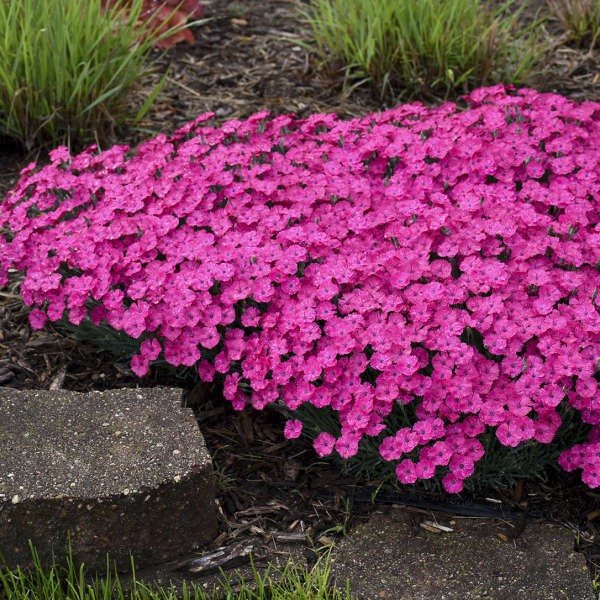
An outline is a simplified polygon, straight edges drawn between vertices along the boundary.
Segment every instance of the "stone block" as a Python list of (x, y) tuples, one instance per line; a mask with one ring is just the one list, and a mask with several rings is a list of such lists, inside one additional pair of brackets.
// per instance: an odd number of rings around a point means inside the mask
[(493, 519), (441, 518), (437, 521), (452, 530), (434, 532), (415, 525), (410, 514), (394, 508), (388, 515), (375, 515), (366, 523), (361, 524), (337, 546), (332, 556), (332, 581), (343, 590), (348, 579), (351, 595), (366, 600), (593, 600), (598, 597), (594, 593), (584, 556), (574, 551), (574, 534), (560, 527), (531, 521), (519, 537), (510, 540), (503, 532), (503, 522)]
[(43, 564), (49, 564), (53, 550), (58, 560), (65, 555), (70, 541), (74, 559), (84, 562), (88, 571), (105, 572), (107, 552), (123, 572), (129, 569), (131, 552), (137, 568), (163, 562), (210, 544), (217, 532), (214, 474), (210, 457), (191, 409), (182, 407), (182, 390), (169, 388), (125, 389), (85, 393), (66, 391), (22, 391), (0, 387), (0, 550), (10, 568), (31, 566), (30, 539), (39, 553)]

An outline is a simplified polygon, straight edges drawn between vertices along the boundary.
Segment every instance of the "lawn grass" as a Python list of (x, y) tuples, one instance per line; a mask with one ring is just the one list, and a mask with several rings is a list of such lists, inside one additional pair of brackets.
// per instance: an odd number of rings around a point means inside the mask
[(133, 559), (131, 564), (133, 585), (131, 589), (123, 589), (116, 570), (112, 574), (108, 558), (105, 577), (91, 579), (85, 572), (85, 564), (75, 565), (70, 551), (66, 566), (55, 564), (47, 568), (42, 566), (35, 548), (30, 545), (34, 564), (34, 569), (13, 571), (0, 567), (0, 600), (126, 600), (215, 600), (219, 599), (234, 600), (351, 600), (347, 582), (344, 592), (328, 586), (329, 570), (329, 553), (322, 555), (313, 568), (309, 569), (289, 561), (282, 570), (270, 565), (262, 576), (252, 565), (254, 580), (250, 582), (236, 581), (221, 571), (221, 589), (214, 588), (208, 592), (192, 582), (190, 587), (183, 583), (182, 594), (178, 594), (173, 585), (168, 589), (149, 586), (135, 579), (135, 565)]

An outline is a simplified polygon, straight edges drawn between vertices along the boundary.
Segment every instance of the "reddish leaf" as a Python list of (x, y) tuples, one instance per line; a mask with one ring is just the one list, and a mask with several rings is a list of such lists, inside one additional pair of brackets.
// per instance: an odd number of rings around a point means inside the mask
[[(152, 0), (143, 0), (142, 9), (139, 20), (149, 26), (153, 36), (158, 36), (170, 28), (176, 26), (184, 25), (190, 19), (202, 18), (204, 9), (198, 0)], [(188, 28), (184, 28), (176, 33), (160, 40), (155, 42), (153, 46), (164, 49), (172, 48), (179, 42), (194, 43), (194, 36)], [(102, 0), (103, 9), (107, 6), (112, 7), (117, 0)], [(181, 5), (172, 16), (168, 23), (162, 24), (171, 14), (175, 7)], [(131, 0), (127, 3), (131, 6)]]

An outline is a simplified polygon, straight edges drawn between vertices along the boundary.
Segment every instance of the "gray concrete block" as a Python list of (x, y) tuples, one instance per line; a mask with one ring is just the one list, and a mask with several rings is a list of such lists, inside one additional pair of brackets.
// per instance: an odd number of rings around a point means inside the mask
[(574, 535), (561, 527), (532, 522), (527, 525), (522, 535), (513, 540), (503, 536), (499, 520), (458, 518), (443, 522), (454, 531), (435, 533), (411, 524), (402, 510), (394, 510), (389, 515), (376, 514), (366, 523), (360, 525), (337, 546), (332, 556), (332, 580), (341, 589), (345, 589), (345, 581), (349, 580), (351, 593), (364, 600), (595, 600), (589, 572), (583, 555), (574, 552)]
[(69, 531), (74, 559), (85, 562), (87, 571), (106, 571), (106, 553), (124, 570), (129, 569), (131, 552), (138, 567), (164, 562), (210, 543), (217, 533), (214, 474), (211, 460), (191, 409), (181, 407), (182, 390), (164, 388), (115, 390), (85, 394), (67, 391), (21, 391), (0, 387), (0, 550), (10, 568), (31, 566), (30, 538), (46, 564), (51, 558), (53, 549), (58, 559), (67, 551)]

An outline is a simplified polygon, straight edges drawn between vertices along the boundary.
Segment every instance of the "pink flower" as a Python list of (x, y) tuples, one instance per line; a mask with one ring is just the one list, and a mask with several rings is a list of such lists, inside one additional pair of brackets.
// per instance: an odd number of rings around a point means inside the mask
[[(83, 307), (73, 307), (69, 312), (69, 320), (73, 325), (79, 325), (87, 315), (87, 310)], [(119, 329), (121, 328), (119, 323)]]
[(214, 364), (215, 370), (221, 373), (228, 373), (230, 366), (230, 362), (228, 354), (225, 350), (217, 354), (214, 359)]
[(395, 436), (395, 440), (398, 448), (404, 453), (407, 453), (413, 450), (418, 444), (418, 435), (409, 428), (405, 427), (398, 430)]
[(214, 376), (215, 372), (215, 368), (209, 361), (203, 360), (198, 363), (197, 368), (198, 373), (201, 380), (205, 382), (209, 382), (213, 381)]
[(342, 458), (348, 458), (355, 455), (358, 450), (358, 446), (359, 438), (357, 435), (350, 433), (342, 435), (340, 438), (338, 438), (335, 444), (335, 448), (336, 450)]
[(508, 411), (513, 415), (521, 417), (526, 415), (530, 413), (533, 404), (531, 400), (527, 397), (523, 395), (520, 395), (521, 390), (522, 389), (518, 388), (514, 391), (518, 392), (514, 395), (510, 396), (507, 400)]
[(246, 327), (250, 327), (258, 325), (259, 319), (260, 314), (257, 308), (250, 306), (245, 311), (241, 318), (242, 324)]
[(160, 354), (161, 348), (159, 341), (156, 338), (144, 340), (140, 345), (140, 354), (149, 360), (156, 360)]
[(454, 473), (447, 473), (442, 480), (442, 484), (445, 490), (450, 493), (458, 493), (462, 491), (463, 487), (463, 479)]
[(140, 337), (145, 330), (145, 319), (149, 311), (149, 307), (148, 303), (141, 301), (132, 304), (125, 312), (123, 316), (122, 323), (123, 328), (126, 333), (135, 339)]
[(394, 436), (387, 436), (382, 442), (379, 447), (379, 452), (383, 458), (387, 461), (397, 460), (399, 458), (403, 455), (403, 451), (398, 445)]
[[(60, 164), (64, 161), (68, 162), (71, 156), (68, 147), (64, 146), (59, 146), (59, 147), (49, 152), (50, 159), (56, 164)], [(28, 170), (35, 163), (31, 163), (27, 168)]]
[(43, 328), (47, 320), (47, 316), (45, 312), (39, 309), (33, 309), (29, 314), (29, 321), (33, 329), (38, 330)]
[(415, 469), (416, 473), (418, 479), (428, 479), (432, 478), (435, 474), (435, 465), (427, 461), (422, 460), (416, 463)]
[(474, 461), (464, 455), (458, 454), (459, 455), (454, 455), (449, 464), (450, 471), (462, 480), (466, 479), (473, 473), (474, 469)]
[(240, 390), (238, 390), (231, 401), (233, 406), (234, 410), (239, 411), (243, 410), (247, 402), (247, 396)]
[(561, 387), (555, 384), (551, 384), (544, 387), (540, 395), (540, 399), (544, 406), (550, 408), (554, 408), (560, 404), (564, 398), (565, 394)]
[(435, 419), (426, 419), (418, 421), (413, 425), (412, 429), (419, 439), (419, 443), (425, 443), (429, 441), (443, 436), (444, 434), (444, 424), (442, 419), (437, 418)]
[(464, 456), (475, 462), (481, 459), (485, 452), (483, 445), (479, 440), (475, 439), (470, 439), (465, 442), (464, 447), (462, 451)]
[(211, 349), (215, 347), (219, 343), (220, 337), (216, 327), (213, 326), (201, 327), (198, 333), (198, 341), (204, 348)]
[(581, 396), (585, 398), (592, 398), (598, 391), (598, 383), (593, 377), (589, 376), (590, 377), (578, 377), (576, 384), (576, 392)]
[[(253, 408), (257, 410), (263, 410), (271, 401), (269, 397), (259, 391), (254, 391), (251, 396), (251, 403)], [(302, 423), (299, 421), (293, 421), (294, 426), (289, 424), (293, 422), (289, 420), (286, 422), (285, 433), (286, 437), (299, 437), (302, 426)], [(294, 435), (296, 425), (300, 426), (299, 427), (297, 435)]]
[(233, 400), (238, 390), (239, 382), (241, 378), (239, 373), (235, 373), (226, 375), (223, 388), (223, 394), (225, 398), (229, 400)]
[(134, 355), (130, 363), (131, 369), (139, 378), (147, 374), (149, 364), (148, 359), (138, 354), (139, 355)]
[(318, 386), (314, 391), (310, 400), (311, 404), (318, 408), (322, 408), (329, 405), (331, 402), (332, 394), (328, 387), (324, 386)]
[(506, 412), (502, 402), (491, 400), (482, 404), (479, 415), (484, 424), (493, 426), (502, 424), (504, 421)]
[(463, 420), (462, 425), (462, 430), (464, 434), (470, 437), (474, 437), (484, 432), (485, 430), (485, 425), (478, 416), (469, 416)]
[(600, 486), (600, 464), (596, 463), (585, 467), (582, 472), (582, 480), (588, 487), (593, 488)]
[(516, 427), (514, 426), (514, 422), (509, 421), (505, 421), (498, 427), (496, 431), (496, 435), (498, 439), (503, 445), (511, 447), (516, 447), (521, 441), (520, 433)]
[(405, 459), (396, 466), (396, 474), (400, 483), (405, 484), (411, 484), (416, 482), (418, 478), (416, 466), (412, 460), (408, 459)]
[(346, 415), (343, 422), (353, 430), (360, 431), (364, 430), (368, 426), (369, 420), (369, 416), (361, 411), (353, 410)]
[(442, 441), (439, 441), (434, 443), (431, 447), (427, 448), (427, 458), (433, 465), (438, 466), (443, 465), (447, 465), (452, 455), (452, 451), (446, 442)]
[(294, 419), (296, 420), (287, 420), (284, 430), (284, 434), (287, 439), (299, 438), (302, 430), (302, 425), (303, 425), (301, 421)]
[(364, 434), (368, 436), (376, 436), (387, 428), (386, 424), (382, 423), (379, 415), (375, 414), (371, 416), (369, 422), (367, 426), (363, 431)]
[(322, 457), (328, 455), (332, 452), (336, 442), (336, 438), (330, 434), (322, 431), (315, 439), (313, 443), (314, 448), (318, 455)]

